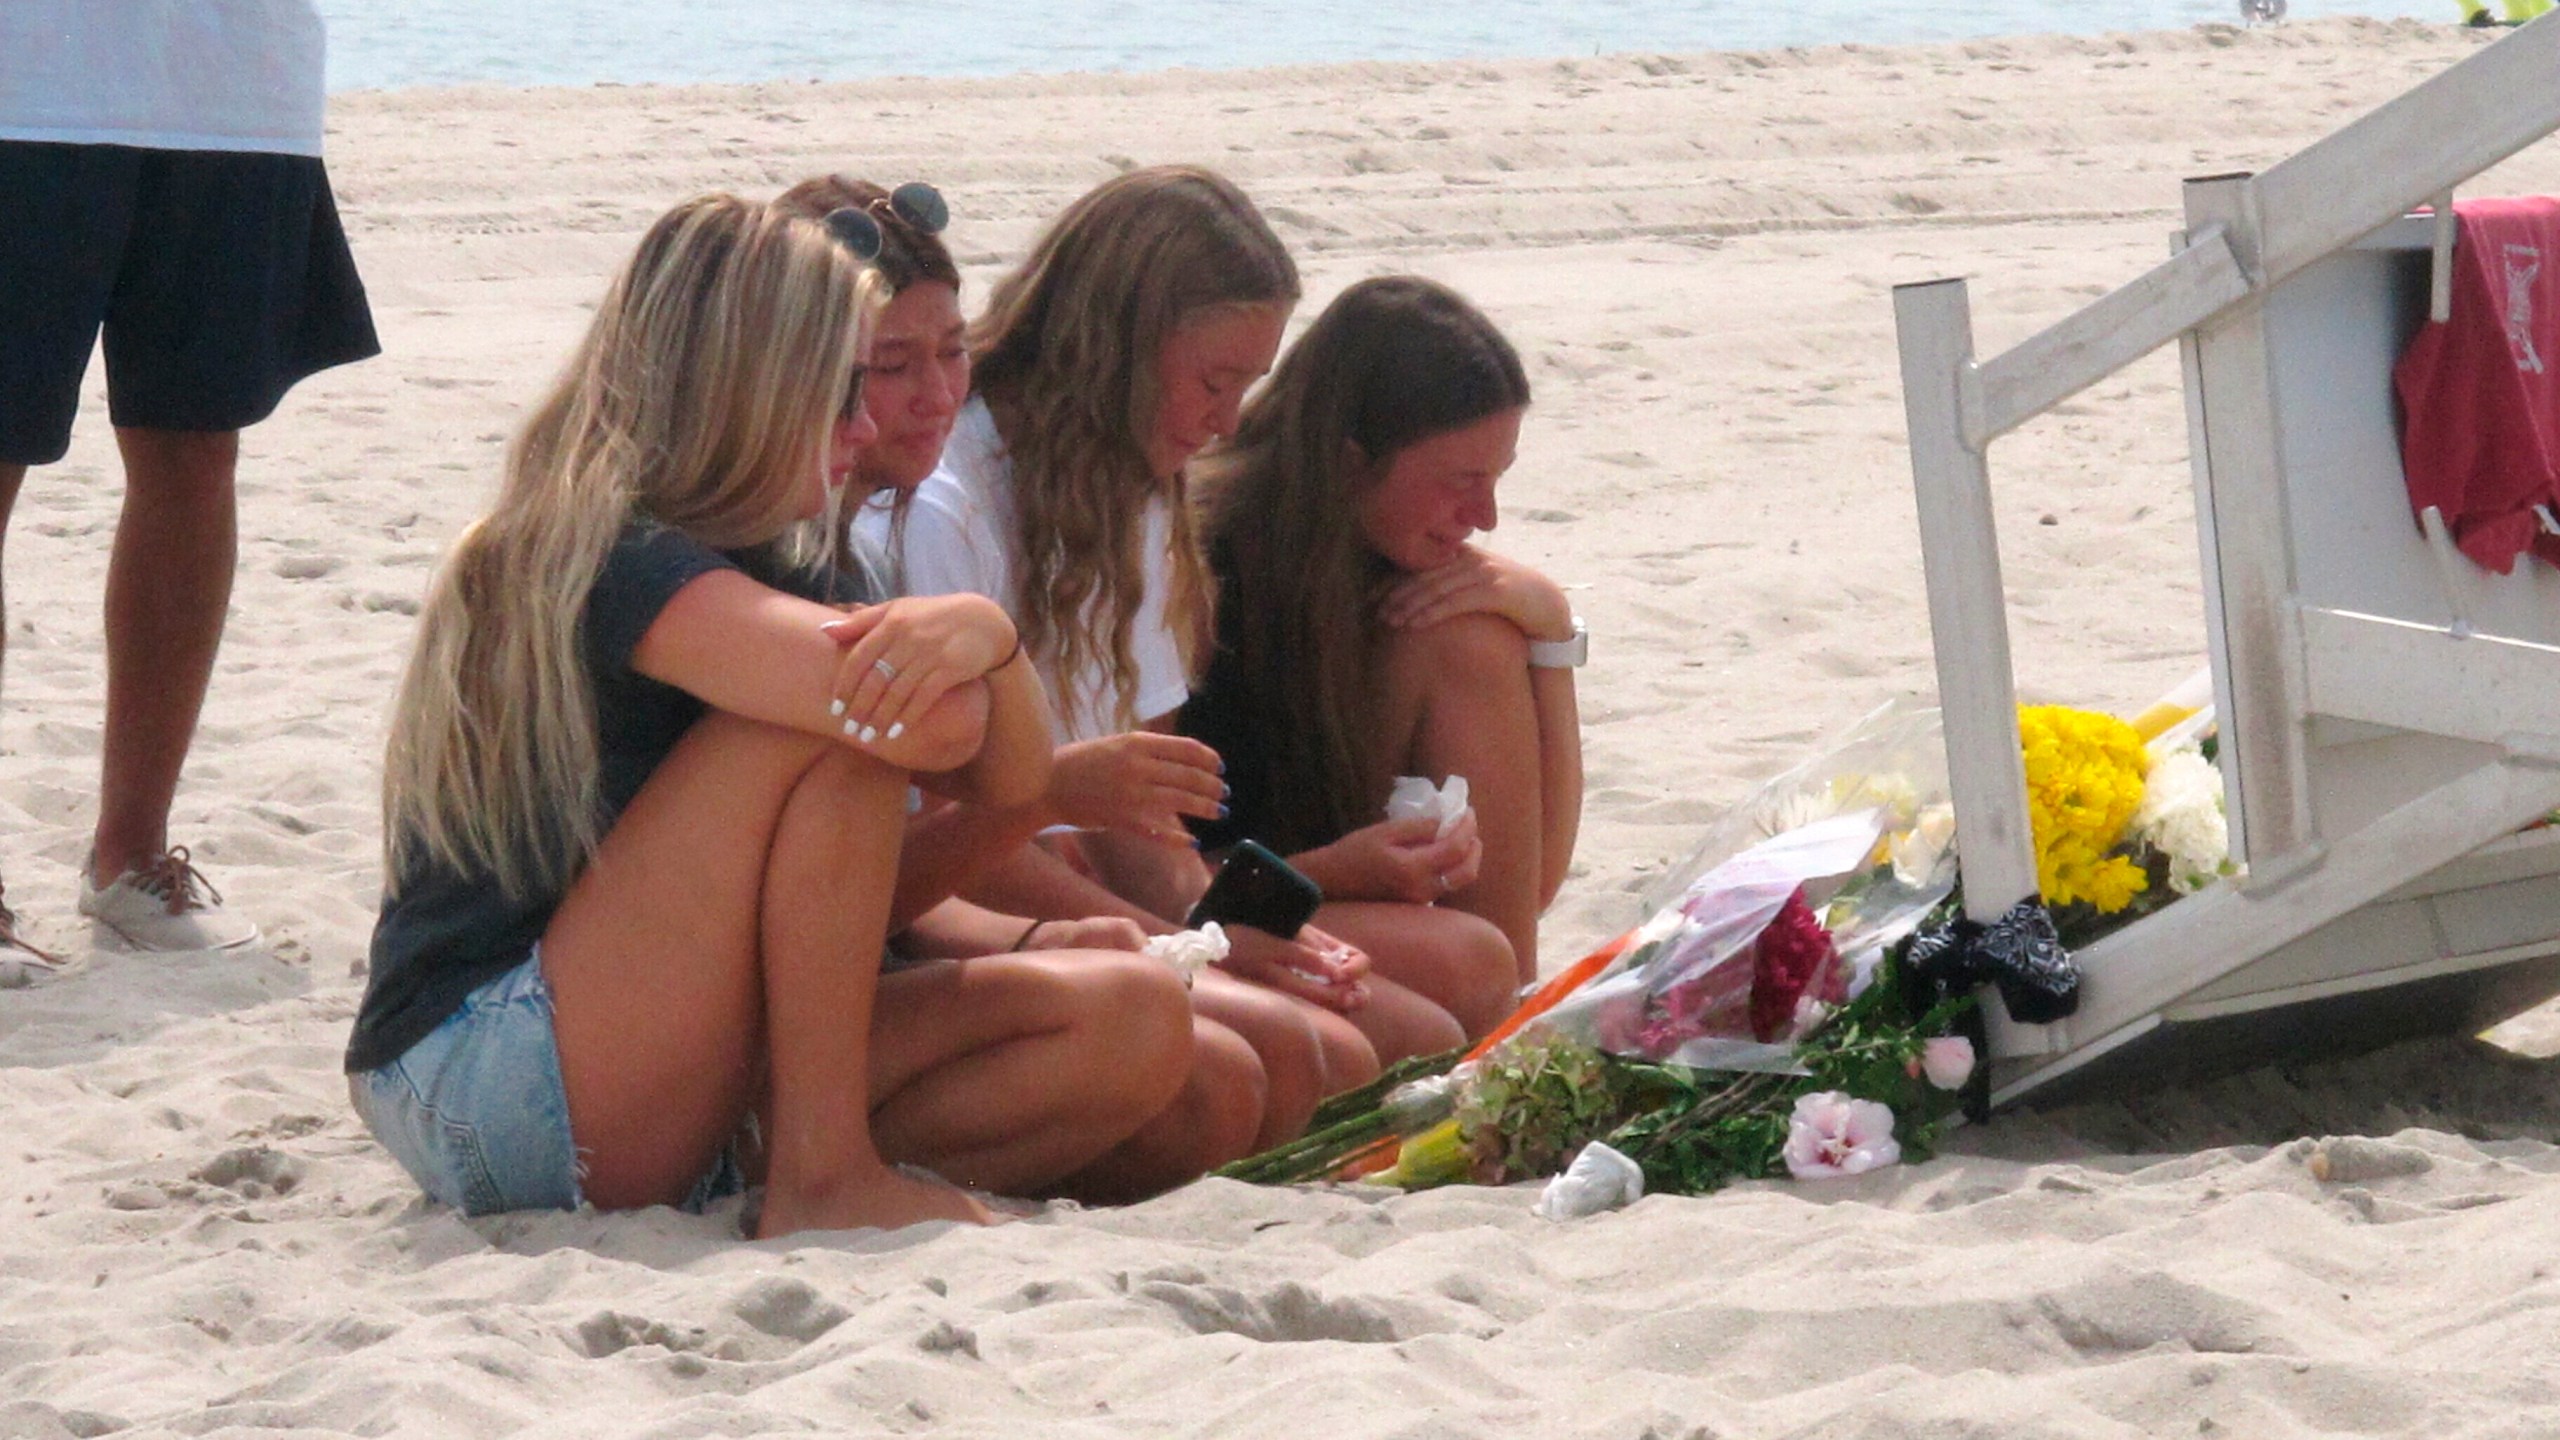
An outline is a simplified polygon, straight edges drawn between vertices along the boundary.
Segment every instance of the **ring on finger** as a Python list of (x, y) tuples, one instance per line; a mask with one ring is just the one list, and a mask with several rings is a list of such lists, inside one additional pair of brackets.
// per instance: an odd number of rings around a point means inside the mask
[(884, 679), (894, 680), (899, 673), (897, 667), (884, 657), (875, 659), (873, 667)]

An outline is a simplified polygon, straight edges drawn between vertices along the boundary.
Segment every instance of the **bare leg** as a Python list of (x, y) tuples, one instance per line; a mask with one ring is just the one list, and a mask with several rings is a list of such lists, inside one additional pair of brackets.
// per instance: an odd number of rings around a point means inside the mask
[[(10, 517), (28, 467), (17, 465), (0, 464), (0, 553), (4, 553), (6, 537)], [(6, 621), (5, 584), (0, 582), (0, 669), (4, 669), (7, 632)]]
[(1258, 1150), (1299, 1135), (1317, 1104), (1330, 1095), (1368, 1082), (1381, 1068), (1374, 1048), (1360, 1030), (1341, 1015), (1212, 969), (1199, 976), (1192, 994), (1195, 1012), (1239, 1034), (1258, 1056), (1264, 1073), (1265, 1109), (1251, 1148)]
[(765, 1111), (768, 1188), (761, 1233), (988, 1217), (968, 1196), (894, 1173), (876, 1151), (869, 1122), (869, 1045), (880, 954), (903, 828), (904, 773), (819, 738), (716, 713), (700, 721), (653, 774), (556, 911), (542, 943), (573, 1130), (587, 1165), (584, 1191), (601, 1208), (629, 1208), (680, 1200), (760, 1099)]
[(1419, 631), (1398, 632), (1386, 656), (1387, 694), (1381, 717), (1391, 752), (1406, 756), (1405, 774), (1466, 775), (1485, 850), (1476, 882), (1445, 900), (1448, 907), (1485, 918), (1502, 931), (1513, 951), (1515, 989), (1537, 979), (1537, 922), (1542, 906), (1544, 813), (1539, 724), (1526, 661), (1526, 639), (1509, 622), (1488, 614), (1464, 614)]
[[(4, 551), (9, 518), (28, 467), (17, 465), (0, 465), (0, 551)], [(0, 898), (0, 950), (18, 950), (48, 961), (54, 958), (20, 940), (16, 932), (16, 918), (5, 902), (5, 898)], [(0, 584), (0, 669), (4, 669), (7, 630), (4, 582)]]
[(1316, 925), (1362, 948), (1372, 957), (1372, 977), (1381, 976), (1433, 1005), (1454, 1024), (1432, 1024), (1398, 1045), (1381, 1042), (1378, 1033), (1364, 1029), (1378, 1045), (1381, 1060), (1389, 1062), (1404, 1055), (1433, 1053), (1484, 1034), (1509, 1015), (1518, 1002), (1517, 968), (1509, 940), (1491, 922), (1453, 908), (1388, 902), (1332, 902), (1317, 912)]
[(1251, 1046), (1233, 1030), (1205, 1018), (1194, 1017), (1191, 1067), (1175, 1100), (1102, 1159), (1053, 1187), (1055, 1193), (1094, 1203), (1121, 1203), (1149, 1197), (1255, 1151), (1266, 1112), (1266, 1085), (1261, 1061)]
[(922, 1164), (963, 1183), (1008, 1194), (1039, 1193), (1131, 1138), (1175, 1100), (1192, 1068), (1192, 1022), (1187, 994), (1169, 967), (1141, 956), (1115, 951), (1012, 954), (930, 964), (882, 977), (871, 1052), (872, 1131), (885, 1158)]
[(238, 451), (237, 432), (184, 432), (122, 428), (116, 431), (126, 470), (126, 492), (110, 560), (105, 609), (107, 684), (99, 816), (91, 862), (93, 881), (100, 886), (157, 860), (168, 849), (167, 818), (207, 687), (224, 623), (236, 560), (235, 474)]

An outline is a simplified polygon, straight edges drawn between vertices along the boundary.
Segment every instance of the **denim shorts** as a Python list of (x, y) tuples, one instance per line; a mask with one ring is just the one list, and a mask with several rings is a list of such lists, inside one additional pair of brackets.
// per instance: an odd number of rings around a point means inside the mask
[[(579, 1208), (583, 1167), (572, 1133), (553, 1018), (554, 1006), (536, 949), (524, 962), (471, 991), (460, 1008), (394, 1062), (349, 1078), (354, 1108), (377, 1139), (431, 1198), (474, 1216), (523, 1210)], [(692, 1212), (745, 1187), (732, 1150), (725, 1148), (710, 1172), (699, 1180), (682, 1207)]]

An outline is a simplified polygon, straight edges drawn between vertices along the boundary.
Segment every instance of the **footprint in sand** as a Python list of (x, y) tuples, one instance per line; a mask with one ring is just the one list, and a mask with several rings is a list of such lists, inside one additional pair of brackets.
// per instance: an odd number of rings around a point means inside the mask
[(304, 580), (322, 578), (340, 569), (344, 562), (340, 557), (329, 555), (289, 555), (278, 560), (271, 569), (277, 576), (290, 580)]

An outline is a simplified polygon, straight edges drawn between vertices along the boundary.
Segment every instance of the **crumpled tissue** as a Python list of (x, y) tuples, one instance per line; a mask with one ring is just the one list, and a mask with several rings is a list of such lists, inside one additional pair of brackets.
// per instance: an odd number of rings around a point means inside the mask
[(1219, 922), (1210, 921), (1198, 928), (1151, 937), (1144, 944), (1142, 954), (1171, 965), (1187, 987), (1191, 986), (1200, 970), (1226, 959), (1232, 948)]
[(1426, 777), (1404, 776), (1394, 781), (1385, 811), (1389, 821), (1423, 817), (1437, 818), (1437, 835), (1445, 836), (1469, 809), (1469, 787), (1465, 776), (1452, 775), (1437, 786)]
[(1644, 1195), (1643, 1171), (1636, 1161), (1604, 1143), (1595, 1141), (1586, 1145), (1564, 1172), (1549, 1180), (1535, 1210), (1541, 1218), (1558, 1221), (1574, 1219), (1630, 1204)]

